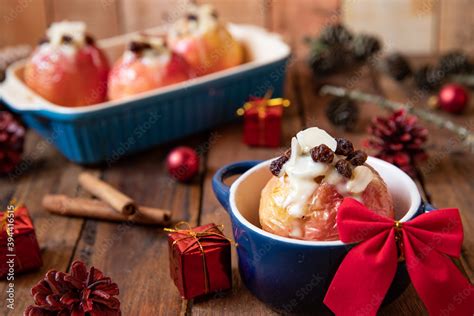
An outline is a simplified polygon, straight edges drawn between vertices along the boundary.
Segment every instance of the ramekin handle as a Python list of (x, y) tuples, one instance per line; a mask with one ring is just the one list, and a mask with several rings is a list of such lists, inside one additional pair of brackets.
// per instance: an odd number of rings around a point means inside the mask
[(436, 208), (434, 206), (427, 202), (425, 202), (424, 205), (424, 209), (425, 213), (430, 212), (436, 210)]
[(223, 207), (228, 211), (230, 210), (230, 187), (226, 184), (224, 182), (226, 179), (234, 175), (242, 174), (253, 167), (261, 162), (260, 160), (251, 160), (247, 161), (242, 161), (226, 165), (218, 170), (213, 177), (212, 182), (213, 190), (217, 198)]

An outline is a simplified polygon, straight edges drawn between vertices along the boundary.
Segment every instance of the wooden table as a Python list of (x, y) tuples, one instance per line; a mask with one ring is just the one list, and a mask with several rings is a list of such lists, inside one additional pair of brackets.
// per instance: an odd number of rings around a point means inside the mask
[[(58, 193), (73, 196), (88, 196), (78, 185), (77, 176), (83, 169), (93, 172), (145, 205), (171, 209), (175, 220), (185, 220), (194, 225), (212, 222), (225, 224), (226, 234), (231, 235), (229, 217), (214, 197), (211, 186), (212, 176), (218, 168), (233, 161), (249, 159), (267, 159), (275, 156), (288, 147), (291, 136), (304, 127), (316, 125), (329, 131), (332, 135), (349, 137), (359, 146), (366, 136), (367, 123), (373, 115), (388, 114), (371, 103), (359, 105), (362, 113), (357, 130), (352, 133), (345, 133), (332, 127), (325, 117), (324, 112), (328, 98), (319, 97), (317, 90), (320, 83), (315, 83), (303, 62), (293, 62), (287, 75), (286, 94), (293, 104), (285, 113), (283, 131), (284, 135), (283, 146), (277, 149), (249, 148), (241, 142), (242, 124), (237, 123), (122, 159), (111, 166), (88, 168), (69, 162), (45, 140), (41, 139), (31, 130), (28, 135), (25, 156), (28, 161), (28, 168), (22, 176), (12, 181), (7, 178), (0, 179), (0, 195), (3, 208), (12, 197), (26, 203), (33, 218), (44, 261), (44, 267), (39, 271), (20, 276), (15, 280), (16, 292), (16, 309), (9, 314), (2, 299), (2, 311), (9, 315), (20, 315), (26, 306), (33, 303), (28, 291), (49, 269), (66, 270), (74, 259), (79, 259), (102, 270), (119, 285), (123, 315), (168, 315), (185, 314), (206, 315), (275, 314), (251, 295), (241, 282), (238, 273), (235, 252), (233, 258), (233, 271), (234, 287), (230, 293), (203, 300), (185, 301), (181, 299), (169, 276), (167, 236), (162, 229), (51, 215), (41, 208), (41, 199), (47, 193)], [(465, 230), (465, 237), (461, 262), (468, 277), (473, 280), (474, 254), (474, 213), (472, 207), (474, 203), (474, 156), (461, 151), (459, 139), (451, 134), (426, 124), (430, 131), (429, 153), (431, 157), (422, 169), (424, 185), (420, 185), (421, 192), (439, 207), (460, 207)], [(427, 96), (416, 92), (409, 83), (401, 85), (368, 67), (350, 73), (331, 77), (324, 81), (382, 94), (395, 100), (409, 100), (422, 105)], [(201, 174), (190, 184), (176, 183), (168, 177), (164, 164), (165, 158), (170, 149), (178, 145), (189, 145), (201, 151)], [(382, 315), (422, 315), (427, 314), (411, 285), (400, 298), (381, 310)], [(473, 129), (474, 121), (472, 106), (468, 114), (453, 119)], [(0, 289), (4, 297), (6, 284), (2, 281)]]

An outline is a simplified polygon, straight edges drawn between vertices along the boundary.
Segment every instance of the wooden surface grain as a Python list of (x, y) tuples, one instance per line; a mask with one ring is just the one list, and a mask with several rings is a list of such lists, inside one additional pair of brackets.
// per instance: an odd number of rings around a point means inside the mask
[[(211, 181), (214, 172), (223, 165), (237, 160), (254, 159), (268, 159), (277, 155), (287, 148), (292, 135), (302, 128), (315, 125), (326, 129), (335, 136), (342, 136), (352, 139), (358, 147), (367, 136), (367, 125), (373, 116), (389, 114), (371, 104), (360, 104), (361, 117), (355, 131), (348, 133), (332, 127), (324, 115), (329, 98), (318, 95), (318, 87), (325, 82), (344, 85), (374, 93), (378, 93), (399, 101), (416, 101), (417, 106), (424, 106), (427, 96), (416, 94), (411, 82), (400, 84), (368, 66), (319, 81), (313, 79), (304, 62), (292, 62), (288, 73), (285, 92), (293, 105), (284, 114), (282, 146), (274, 149), (250, 148), (242, 143), (242, 124), (238, 122), (121, 159), (109, 166), (82, 167), (68, 161), (47, 142), (32, 131), (28, 133), (25, 157), (25, 170), (21, 176), (0, 178), (0, 196), (3, 209), (12, 198), (27, 204), (34, 222), (44, 261), (42, 270), (16, 277), (16, 309), (10, 312), (1, 304), (2, 311), (9, 315), (18, 315), (32, 300), (28, 290), (50, 269), (66, 270), (74, 259), (80, 259), (102, 270), (119, 284), (123, 315), (170, 315), (185, 314), (208, 315), (221, 314), (230, 315), (251, 314), (270, 315), (275, 313), (251, 295), (240, 280), (235, 252), (233, 258), (233, 289), (229, 292), (191, 301), (182, 301), (169, 275), (167, 237), (161, 228), (63, 217), (50, 214), (40, 207), (42, 196), (49, 193), (89, 197), (78, 185), (77, 178), (80, 172), (86, 171), (94, 173), (135, 199), (137, 203), (172, 210), (174, 220), (185, 220), (195, 225), (211, 222), (224, 224), (227, 236), (231, 237), (231, 225), (228, 216), (213, 195)], [(472, 212), (474, 181), (474, 156), (463, 153), (458, 140), (448, 132), (426, 125), (430, 131), (428, 150), (431, 158), (421, 168), (426, 184), (419, 189), (439, 207), (456, 206), (461, 211), (465, 234), (461, 262), (468, 277), (473, 281), (474, 253), (474, 217)], [(166, 173), (164, 162), (168, 151), (176, 145), (186, 145), (196, 148), (200, 155), (201, 172), (192, 183), (182, 184), (171, 180)], [(411, 285), (401, 297), (381, 310), (381, 315), (426, 315), (423, 305)], [(474, 115), (472, 108), (465, 116), (451, 118), (473, 129)], [(6, 283), (1, 282), (0, 292), (4, 293)]]

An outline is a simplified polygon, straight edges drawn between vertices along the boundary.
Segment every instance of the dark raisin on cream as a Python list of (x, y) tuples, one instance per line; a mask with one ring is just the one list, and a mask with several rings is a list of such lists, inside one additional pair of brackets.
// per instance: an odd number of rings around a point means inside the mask
[(334, 157), (334, 153), (327, 145), (323, 144), (320, 145), (315, 147), (310, 150), (310, 154), (313, 160), (313, 161), (317, 162), (326, 163), (330, 163), (333, 161)]
[(95, 41), (93, 37), (89, 35), (86, 35), (85, 38), (85, 43), (88, 45), (94, 45), (95, 43)]
[(352, 166), (350, 162), (346, 160), (342, 159), (338, 161), (335, 166), (336, 170), (343, 176), (347, 178), (351, 178), (352, 174)]
[(189, 14), (186, 16), (187, 20), (192, 21), (196, 21), (198, 20), (198, 16), (194, 14)]
[(150, 49), (152, 48), (150, 44), (148, 43), (133, 41), (131, 42), (130, 43), (128, 49), (132, 52), (137, 53), (141, 53), (143, 50)]
[(64, 44), (71, 44), (73, 41), (73, 37), (69, 35), (63, 35), (61, 39), (61, 43)]
[(342, 155), (347, 156), (351, 154), (354, 150), (353, 144), (348, 140), (344, 138), (336, 138), (337, 143), (337, 147), (335, 153), (338, 155)]
[(364, 151), (360, 150), (357, 150), (352, 153), (348, 155), (347, 160), (350, 161), (353, 166), (360, 166), (364, 164), (368, 157), (368, 156)]
[(321, 184), (325, 177), (326, 176), (319, 176), (315, 178), (315, 182), (319, 184)]
[(280, 175), (281, 170), (283, 166), (289, 159), (288, 157), (284, 156), (280, 156), (280, 157), (272, 161), (270, 165), (270, 170), (273, 175), (279, 177)]

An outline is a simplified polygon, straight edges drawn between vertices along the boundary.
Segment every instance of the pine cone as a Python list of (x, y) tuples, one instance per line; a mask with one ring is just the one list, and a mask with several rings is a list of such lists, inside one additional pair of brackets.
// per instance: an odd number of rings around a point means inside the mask
[(398, 53), (394, 53), (388, 56), (387, 56), (385, 60), (385, 64), (386, 70), (391, 77), (398, 81), (401, 81), (411, 75), (412, 71), (410, 65), (408, 61), (402, 54)]
[(21, 160), (21, 158), (23, 151), (25, 132), (24, 126), (9, 112), (4, 110), (0, 110), (0, 175), (9, 173), (14, 170), (14, 169)]
[(421, 68), (416, 72), (414, 77), (417, 87), (422, 90), (429, 91), (433, 91), (439, 88), (443, 82), (445, 78), (445, 73), (438, 68), (427, 65)]
[(367, 59), (374, 54), (381, 50), (381, 46), (380, 42), (376, 37), (364, 34), (357, 34), (354, 39), (351, 46), (353, 55), (356, 60), (363, 61)]
[(330, 101), (326, 109), (326, 115), (329, 121), (334, 125), (338, 127), (341, 127), (346, 130), (353, 130), (357, 122), (359, 114), (358, 108), (354, 101), (346, 97), (336, 97)]
[(413, 177), (416, 175), (416, 163), (428, 157), (423, 147), (427, 140), (428, 130), (420, 125), (419, 126), (417, 117), (408, 115), (403, 109), (395, 112), (387, 118), (378, 117), (374, 118), (373, 122), (369, 127), (369, 132), (373, 137), (368, 140), (367, 145), (377, 151), (376, 156), (399, 167)]
[(346, 54), (339, 47), (329, 46), (325, 44), (319, 40), (314, 40), (311, 45), (310, 55), (309, 59), (309, 63), (313, 71), (316, 76), (321, 76), (328, 75), (337, 71), (346, 64)]
[(103, 316), (114, 316), (121, 315), (120, 306), (120, 302), (115, 296), (119, 294), (119, 290), (117, 284), (113, 283), (110, 278), (104, 276), (102, 272), (92, 267), (88, 272), (84, 263), (76, 260), (71, 267), (71, 273), (66, 273), (50, 270), (40, 282), (32, 288), (31, 292), (36, 305), (27, 306), (23, 316), (57, 315), (58, 316), (78, 315)]
[(467, 73), (472, 69), (467, 56), (461, 52), (455, 51), (443, 55), (440, 59), (439, 64), (439, 68), (447, 75), (465, 73)]
[(327, 26), (321, 31), (320, 36), (320, 40), (324, 43), (328, 45), (343, 45), (348, 46), (353, 38), (352, 34), (341, 24), (331, 25)]

